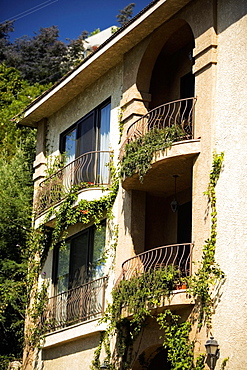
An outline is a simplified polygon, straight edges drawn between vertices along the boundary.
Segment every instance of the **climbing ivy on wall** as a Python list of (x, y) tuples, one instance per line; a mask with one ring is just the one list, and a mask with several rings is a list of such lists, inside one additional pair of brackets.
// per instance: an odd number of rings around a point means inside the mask
[[(67, 236), (69, 226), (79, 223), (86, 225), (93, 223), (99, 226), (103, 218), (112, 219), (112, 207), (118, 191), (118, 175), (112, 163), (110, 165), (112, 184), (108, 192), (99, 199), (89, 201), (82, 199), (75, 205), (78, 199), (79, 186), (72, 187), (70, 191), (62, 203), (57, 207), (51, 207), (48, 211), (43, 222), (38, 228), (33, 230), (30, 237), (30, 259), (28, 280), (28, 294), (30, 302), (28, 312), (28, 316), (30, 320), (30, 324), (27, 331), (26, 340), (26, 351), (31, 353), (36, 348), (41, 348), (43, 339), (45, 334), (48, 330), (49, 323), (47, 323), (43, 316), (47, 305), (48, 299), (47, 290), (48, 286), (45, 281), (40, 287), (38, 283), (39, 274), (48, 254), (50, 248), (55, 246), (59, 242), (63, 245)], [(53, 228), (47, 228), (46, 225), (54, 215), (54, 223)], [(101, 258), (107, 259), (107, 252)], [(110, 247), (114, 248), (117, 241)]]
[[(147, 318), (156, 320), (163, 332), (163, 345), (167, 350), (167, 357), (172, 370), (179, 369), (204, 370), (204, 357), (200, 356), (194, 361), (193, 351), (194, 343), (190, 341), (191, 321), (185, 321), (178, 315), (167, 310), (157, 315), (153, 314), (151, 308), (159, 305), (163, 296), (169, 296), (174, 288), (174, 284), (181, 282), (179, 272), (169, 265), (167, 268), (153, 271), (148, 274), (143, 273), (129, 280), (122, 280), (112, 292), (113, 301), (107, 308), (103, 321), (108, 322), (108, 328), (101, 336), (99, 346), (95, 352), (92, 369), (100, 369), (100, 355), (103, 347), (106, 354), (106, 360), (111, 370), (119, 367), (123, 369), (130, 369), (134, 358), (133, 348), (135, 341), (144, 329)], [(112, 206), (118, 191), (118, 177), (115, 172), (113, 184), (109, 194), (102, 197), (98, 200), (90, 201), (82, 200), (75, 206), (78, 196), (78, 187), (73, 188), (65, 199), (57, 209), (53, 207), (49, 210), (43, 223), (38, 230), (34, 230), (31, 241), (33, 253), (29, 277), (29, 286), (34, 287), (41, 267), (46, 258), (50, 245), (54, 245), (58, 242), (65, 241), (69, 226), (80, 222), (86, 225), (92, 222), (99, 225), (103, 217), (112, 218)], [(202, 258), (201, 265), (196, 274), (187, 281), (189, 291), (197, 298), (200, 305), (199, 328), (204, 324), (210, 327), (213, 306), (210, 290), (212, 284), (224, 275), (215, 261), (215, 257), (217, 218), (215, 189), (222, 167), (224, 154), (213, 154), (213, 161), (209, 184), (206, 194), (211, 208), (211, 230), (210, 237), (205, 241)], [(46, 329), (41, 320), (47, 301), (47, 288), (46, 283), (39, 289), (36, 282), (36, 289), (31, 291), (32, 303), (30, 311), (30, 317), (33, 323), (29, 332), (29, 347), (33, 349), (39, 347)], [(45, 225), (52, 215), (56, 216), (53, 230), (48, 232)], [(128, 319), (123, 315), (124, 310), (131, 313), (132, 319)], [(111, 350), (110, 343), (112, 338), (115, 338), (115, 350)]]
[(211, 209), (211, 228), (210, 237), (204, 242), (201, 265), (199, 269), (191, 279), (190, 282), (191, 289), (195, 297), (199, 297), (200, 301), (200, 305), (199, 326), (201, 326), (205, 323), (209, 328), (211, 325), (211, 320), (213, 309), (213, 302), (210, 289), (218, 279), (222, 279), (225, 275), (215, 261), (216, 240), (217, 234), (217, 221), (216, 198), (216, 192), (215, 188), (221, 172), (224, 158), (224, 154), (223, 152), (219, 154), (213, 153), (213, 158), (212, 169), (210, 173), (210, 178), (208, 188), (205, 194), (208, 198), (208, 202)]
[[(194, 361), (194, 344), (189, 338), (192, 326), (197, 318), (191, 316), (186, 322), (180, 316), (168, 310), (157, 315), (153, 314), (151, 308), (159, 306), (162, 297), (170, 295), (176, 283), (180, 282), (179, 272), (171, 266), (157, 270), (151, 270), (147, 273), (143, 273), (129, 280), (121, 280), (112, 293), (112, 303), (108, 305), (103, 321), (108, 322), (108, 327), (102, 338), (102, 342), (108, 349), (107, 361), (109, 369), (130, 369), (134, 361), (133, 346), (136, 339), (144, 329), (145, 323), (148, 317), (156, 320), (163, 332), (163, 347), (167, 349), (167, 358), (172, 370), (184, 369), (204, 370), (205, 355), (201, 355)], [(196, 299), (200, 314), (197, 322), (200, 329), (204, 324), (210, 328), (213, 311), (213, 302), (210, 291), (212, 284), (223, 277), (223, 273), (215, 261), (215, 255), (217, 228), (216, 193), (215, 188), (223, 166), (224, 153), (218, 154), (214, 153), (208, 188), (206, 192), (211, 210), (211, 229), (210, 236), (204, 243), (201, 265), (195, 275), (187, 280), (189, 291)], [(96, 350), (91, 369), (95, 370), (100, 369), (100, 348)], [(115, 337), (115, 351), (110, 352), (110, 337)], [(127, 319), (128, 314), (131, 318)]]
[(182, 139), (185, 135), (184, 130), (178, 125), (173, 125), (173, 126), (160, 129), (156, 128), (149, 131), (143, 136), (125, 145), (125, 152), (120, 164), (120, 174), (122, 178), (126, 177), (131, 176), (138, 171), (140, 181), (142, 182), (145, 175), (151, 167), (151, 162), (153, 158), (155, 152), (160, 150), (164, 150), (171, 147), (173, 143)]

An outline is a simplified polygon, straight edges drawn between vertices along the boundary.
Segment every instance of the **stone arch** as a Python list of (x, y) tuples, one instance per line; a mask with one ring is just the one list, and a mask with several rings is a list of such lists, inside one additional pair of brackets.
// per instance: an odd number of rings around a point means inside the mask
[(175, 100), (180, 98), (180, 79), (187, 74), (192, 72), (192, 68), (193, 62), (192, 53), (194, 46), (194, 37), (190, 26), (184, 19), (173, 19), (160, 27), (154, 32), (144, 53), (141, 61), (137, 75), (136, 84), (139, 91), (151, 94), (151, 98), (149, 110), (159, 105), (169, 101)]

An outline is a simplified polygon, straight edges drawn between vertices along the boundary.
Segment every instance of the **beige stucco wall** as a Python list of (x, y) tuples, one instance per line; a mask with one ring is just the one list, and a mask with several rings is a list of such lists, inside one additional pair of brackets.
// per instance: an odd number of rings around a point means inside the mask
[(246, 251), (247, 245), (247, 192), (246, 181), (247, 159), (246, 143), (247, 137), (247, 77), (246, 73), (247, 67), (247, 4), (245, 0), (218, 0), (218, 51), (217, 86), (215, 99), (216, 107), (215, 128), (216, 138), (215, 147), (217, 152), (225, 152), (224, 167), (217, 186), (217, 196), (218, 228), (216, 258), (226, 275), (226, 280), (220, 291), (220, 297), (214, 319), (214, 334), (220, 344), (222, 359), (229, 356), (229, 365), (226, 369), (247, 369), (246, 353), (247, 345), (247, 292), (245, 285), (247, 278), (247, 255)]
[(42, 357), (44, 370), (69, 370), (67, 369), (79, 370), (83, 369), (88, 370), (90, 369), (91, 362), (93, 357), (94, 351), (98, 344), (100, 336), (98, 332), (96, 335), (88, 336), (86, 338), (80, 339), (62, 344), (61, 345), (43, 350)]
[[(195, 160), (192, 173), (192, 240), (195, 244), (193, 252), (193, 259), (196, 263), (201, 259), (203, 243), (210, 235), (210, 219), (207, 198), (204, 194), (208, 184), (213, 152), (225, 152), (224, 168), (217, 186), (217, 203), (218, 219), (216, 260), (226, 275), (224, 284), (215, 288), (216, 306), (211, 333), (219, 341), (221, 354), (215, 370), (219, 370), (222, 360), (229, 355), (230, 359), (226, 369), (247, 369), (247, 360), (245, 354), (247, 339), (247, 294), (243, 283), (247, 281), (247, 233), (246, 228), (247, 216), (247, 199), (245, 173), (247, 169), (247, 156), (245, 148), (247, 137), (247, 79), (246, 75), (247, 47), (247, 15), (247, 4), (245, 0), (194, 0), (173, 18), (185, 20), (191, 28), (195, 38), (194, 58), (195, 90), (197, 98), (195, 117), (195, 138), (200, 140), (200, 153)], [(153, 66), (153, 57), (147, 58), (145, 50), (155, 38), (148, 37), (126, 54), (122, 65), (117, 65), (55, 114), (47, 120), (48, 132), (49, 152), (57, 154), (59, 145), (59, 134), (110, 96), (112, 105), (111, 120), (111, 147), (117, 151), (119, 141), (118, 122), (119, 106), (123, 108), (124, 120), (128, 123), (139, 114), (144, 114), (151, 98), (140, 73), (150, 73), (149, 69)], [(113, 210), (115, 217), (113, 223), (119, 227), (118, 243), (115, 263), (110, 271), (111, 287), (120, 274), (122, 262), (142, 250), (145, 236), (141, 229), (145, 223), (145, 193), (120, 189)], [(89, 369), (94, 349), (98, 344), (99, 335), (88, 336), (63, 344), (45, 349), (43, 353), (44, 369), (68, 369), (73, 362), (73, 369)], [(140, 347), (140, 353), (155, 342), (160, 343), (155, 326), (151, 325), (146, 330), (146, 335)], [(196, 339), (196, 350), (203, 353), (206, 336), (204, 331), (198, 333), (194, 328), (191, 339)], [(51, 279), (51, 252), (44, 268)], [(172, 238), (172, 231), (168, 222), (163, 231)], [(161, 34), (157, 30), (158, 42), (161, 48)], [(147, 62), (144, 67), (141, 62), (144, 55)], [(135, 251), (134, 244), (140, 245), (140, 250)], [(106, 300), (111, 300), (109, 287)], [(153, 212), (157, 211), (154, 204), (150, 208)], [(137, 80), (143, 89), (138, 90)], [(160, 207), (169, 207), (161, 202)], [(132, 213), (133, 207), (138, 211)], [(198, 263), (192, 266), (197, 269)]]
[(59, 146), (59, 135), (68, 128), (96, 107), (107, 99), (111, 97), (111, 114), (110, 137), (110, 143), (112, 148), (115, 149), (118, 142), (118, 109), (122, 92), (122, 73), (121, 66), (117, 64), (117, 66), (97, 80), (96, 83), (84, 90), (75, 98), (48, 119), (47, 126), (47, 137), (48, 153), (57, 153)]
[[(122, 67), (118, 65), (80, 94), (71, 102), (49, 118), (46, 125), (47, 129), (46, 142), (47, 152), (52, 156), (59, 154), (59, 135), (74, 123), (100, 104), (109, 97), (111, 98), (110, 147), (114, 150), (116, 163), (117, 157), (117, 151), (119, 140), (119, 124), (118, 120), (119, 110), (119, 106), (122, 90)], [(53, 343), (58, 334), (50, 334), (42, 351), (40, 359), (40, 365), (45, 369), (67, 369), (72, 366), (75, 369), (90, 369), (94, 351), (97, 346), (99, 339), (99, 333), (90, 336), (81, 334), (81, 339), (67, 341), (68, 331), (61, 331), (56, 343), (46, 349), (47, 343)], [(109, 257), (105, 266), (105, 275), (110, 275), (106, 290), (106, 300), (110, 301), (110, 294), (114, 281), (113, 266), (114, 258), (114, 252), (112, 244), (115, 242), (115, 227), (117, 224), (117, 216), (113, 221), (109, 220), (107, 224), (106, 247)], [(41, 272), (40, 278), (40, 285), (44, 280), (42, 272), (45, 272), (45, 280), (48, 283), (48, 292), (49, 296), (54, 295), (54, 290), (52, 284), (52, 268), (53, 250), (50, 250), (46, 261)], [(109, 193), (93, 189), (86, 189), (80, 193), (79, 198), (92, 199), (98, 198)], [(68, 231), (70, 236), (82, 230), (85, 226), (81, 224), (70, 227)], [(95, 331), (99, 331), (100, 327), (95, 329), (95, 323), (94, 321), (87, 323), (88, 333)], [(40, 217), (35, 224), (37, 227), (43, 217)], [(112, 210), (116, 215), (116, 204)], [(82, 323), (83, 329), (86, 325)]]

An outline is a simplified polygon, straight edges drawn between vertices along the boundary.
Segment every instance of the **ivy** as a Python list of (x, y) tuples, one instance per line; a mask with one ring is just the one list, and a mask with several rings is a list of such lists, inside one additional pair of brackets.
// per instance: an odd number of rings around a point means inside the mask
[[(189, 340), (189, 336), (191, 329), (191, 321), (183, 321), (180, 316), (175, 314), (168, 310), (158, 315), (153, 314), (152, 308), (159, 306), (163, 297), (169, 296), (175, 285), (181, 283), (179, 272), (172, 266), (157, 270), (151, 270), (147, 273), (143, 273), (128, 280), (122, 280), (112, 292), (112, 303), (108, 307), (102, 320), (109, 323), (107, 331), (101, 334), (99, 346), (96, 350), (92, 364), (92, 370), (100, 369), (100, 355), (103, 347), (106, 354), (106, 361), (109, 365), (109, 369), (115, 369), (120, 366), (124, 370), (130, 368), (133, 361), (133, 344), (143, 329), (147, 318), (155, 319), (163, 331), (163, 345), (167, 350), (167, 357), (172, 370), (187, 369), (200, 370), (204, 369), (204, 356), (199, 356), (194, 362), (194, 343)], [(57, 209), (52, 208), (48, 211), (44, 224), (40, 226), (39, 230), (35, 230), (33, 240), (33, 251), (38, 254), (39, 263), (33, 262), (30, 277), (33, 285), (41, 266), (40, 262), (45, 260), (48, 250), (48, 239), (53, 246), (59, 241), (65, 241), (69, 226), (79, 222), (86, 225), (92, 223), (99, 225), (103, 217), (112, 218), (112, 206), (118, 191), (118, 175), (113, 170), (113, 185), (110, 190), (109, 194), (103, 196), (98, 200), (88, 201), (84, 199), (75, 204), (78, 198), (78, 188), (75, 186)], [(210, 236), (204, 243), (201, 266), (194, 276), (189, 279), (190, 289), (194, 296), (200, 299), (201, 309), (199, 320), (199, 327), (205, 323), (209, 328), (212, 314), (212, 300), (210, 292), (211, 285), (224, 275), (215, 261), (215, 256), (217, 220), (215, 188), (222, 168), (224, 154), (213, 154), (213, 163), (208, 188), (206, 192), (211, 209), (211, 231)], [(40, 320), (47, 301), (47, 286), (43, 285), (33, 296), (34, 302), (30, 316), (35, 327), (31, 330), (30, 344), (37, 348), (44, 332)], [(44, 225), (53, 214), (55, 218), (55, 225), (49, 237)], [(154, 144), (155, 131), (149, 138), (153, 150), (163, 150), (165, 146), (161, 148), (158, 142)], [(110, 339), (115, 337), (115, 350), (111, 354), (110, 345)], [(139, 170), (139, 175), (144, 177), (144, 172)], [(126, 319), (129, 314), (131, 319)], [(135, 169), (139, 167), (139, 162)], [(122, 168), (122, 173), (126, 171)]]
[(205, 242), (203, 249), (201, 266), (195, 274), (190, 280), (191, 290), (194, 296), (200, 298), (201, 307), (199, 317), (199, 325), (200, 327), (205, 323), (209, 328), (211, 325), (211, 319), (213, 311), (213, 300), (211, 296), (211, 286), (214, 285), (217, 280), (223, 278), (224, 274), (217, 264), (215, 260), (216, 239), (217, 233), (217, 221), (216, 198), (216, 192), (215, 188), (221, 172), (224, 158), (224, 154), (223, 152), (219, 154), (213, 153), (213, 161), (208, 188), (205, 194), (208, 198), (209, 205), (211, 206), (211, 230), (210, 237)]
[(167, 350), (167, 359), (170, 363), (172, 370), (183, 370), (187, 369), (192, 370), (204, 370), (204, 362), (205, 356), (201, 355), (196, 359), (196, 364), (194, 364), (194, 354), (193, 356), (194, 343), (189, 341), (189, 336), (191, 329), (192, 324), (188, 321), (181, 321), (181, 317), (173, 313), (169, 310), (165, 310), (164, 312), (158, 315), (157, 320), (161, 328), (164, 332), (164, 340), (163, 345)]
[[(55, 246), (59, 242), (64, 245), (69, 226), (79, 223), (86, 225), (93, 223), (100, 228), (100, 223), (104, 217), (112, 220), (112, 207), (118, 191), (118, 174), (113, 165), (109, 164), (111, 173), (112, 183), (108, 194), (103, 196), (97, 200), (88, 201), (84, 199), (80, 200), (77, 205), (79, 186), (73, 186), (64, 200), (57, 209), (54, 206), (49, 209), (42, 224), (38, 229), (34, 229), (31, 234), (29, 244), (30, 254), (30, 258), (28, 278), (28, 296), (30, 297), (29, 306), (29, 317), (31, 320), (30, 326), (26, 338), (26, 346), (31, 352), (35, 348), (41, 348), (42, 341), (48, 328), (46, 323), (43, 319), (48, 300), (47, 290), (48, 286), (45, 282), (39, 288), (38, 283), (39, 273), (47, 257), (48, 252), (50, 248)], [(117, 235), (117, 227), (114, 230), (114, 242), (109, 249), (102, 257), (105, 260), (110, 249), (115, 248)], [(54, 225), (52, 229), (45, 226), (49, 222), (54, 215)]]
[[(145, 322), (148, 317), (154, 318), (159, 324), (164, 333), (164, 347), (168, 349), (168, 359), (172, 365), (172, 369), (194, 369), (199, 370), (205, 368), (199, 365), (199, 359), (197, 365), (193, 366), (193, 345), (189, 340), (189, 334), (191, 327), (191, 322), (178, 323), (179, 319), (179, 315), (174, 315), (168, 310), (164, 313), (157, 316), (152, 313), (152, 309), (160, 306), (162, 302), (162, 298), (169, 296), (176, 286), (181, 284), (183, 280), (180, 276), (179, 271), (172, 266), (157, 270), (151, 270), (147, 273), (143, 273), (129, 280), (121, 280), (112, 293), (113, 302), (107, 307), (103, 321), (109, 324), (104, 337), (109, 338), (115, 334), (116, 338), (116, 351), (108, 361), (110, 369), (116, 369), (116, 363), (123, 369), (130, 369), (133, 362), (133, 344), (145, 326)], [(100, 363), (94, 361), (92, 365), (92, 370), (100, 369)], [(95, 356), (99, 357), (99, 346), (95, 352)], [(126, 318), (131, 315), (131, 320)]]
[[(194, 359), (194, 342), (191, 342), (189, 337), (195, 318), (191, 316), (186, 322), (180, 316), (168, 310), (156, 315), (152, 314), (152, 308), (159, 306), (163, 297), (169, 296), (175, 285), (183, 283), (178, 272), (173, 266), (158, 270), (151, 270), (147, 273), (143, 273), (128, 280), (122, 280), (112, 292), (112, 304), (108, 305), (103, 320), (109, 323), (104, 338), (108, 338), (108, 353), (110, 353), (109, 338), (115, 335), (116, 351), (108, 359), (109, 369), (130, 369), (133, 362), (133, 344), (143, 329), (147, 318), (150, 317), (156, 320), (163, 332), (163, 347), (167, 349), (167, 359), (172, 370), (204, 370), (205, 355), (201, 355)], [(188, 279), (189, 291), (199, 300), (200, 312), (198, 324), (199, 328), (205, 323), (209, 328), (213, 311), (213, 303), (210, 290), (216, 280), (222, 278), (223, 274), (215, 260), (215, 254), (217, 230), (216, 193), (215, 188), (222, 169), (224, 153), (214, 154), (208, 189), (205, 193), (211, 206), (211, 230), (210, 237), (204, 242), (201, 266), (194, 276)], [(93, 362), (92, 369), (96, 370), (100, 369), (99, 357), (101, 349), (98, 348), (95, 353), (99, 362)], [(140, 356), (139, 361), (147, 362)], [(222, 365), (224, 369), (227, 361)], [(126, 318), (131, 315), (131, 319)]]
[(164, 150), (171, 147), (173, 143), (182, 139), (186, 135), (182, 128), (178, 125), (174, 125), (163, 129), (156, 128), (151, 130), (145, 135), (125, 145), (125, 153), (122, 159), (121, 164), (120, 175), (122, 178), (130, 176), (137, 172), (139, 173), (139, 178), (142, 183), (145, 175), (151, 167), (151, 163), (155, 152)]

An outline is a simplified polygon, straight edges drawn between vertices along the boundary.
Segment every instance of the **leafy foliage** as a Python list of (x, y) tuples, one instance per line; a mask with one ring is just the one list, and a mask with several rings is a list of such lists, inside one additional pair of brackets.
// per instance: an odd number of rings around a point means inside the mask
[(211, 325), (211, 320), (213, 309), (213, 303), (210, 290), (210, 287), (215, 284), (216, 280), (224, 278), (224, 274), (216, 263), (215, 258), (216, 241), (217, 231), (217, 221), (216, 198), (216, 193), (215, 188), (221, 172), (224, 158), (224, 154), (223, 152), (219, 154), (213, 153), (213, 160), (212, 169), (210, 173), (210, 179), (208, 189), (204, 194), (208, 196), (208, 200), (211, 207), (211, 235), (205, 242), (203, 248), (203, 252), (201, 266), (199, 269), (191, 279), (190, 283), (193, 295), (199, 298), (201, 305), (199, 321), (200, 321), (199, 326), (203, 326), (204, 321), (209, 328)]
[(163, 150), (172, 146), (173, 143), (180, 140), (185, 134), (182, 128), (178, 125), (174, 125), (163, 129), (154, 129), (149, 131), (146, 135), (139, 138), (125, 145), (125, 153), (122, 159), (121, 164), (121, 171), (120, 173), (122, 178), (125, 176), (131, 176), (138, 171), (140, 181), (142, 181), (145, 175), (151, 167), (151, 163), (153, 156), (156, 151)]
[(35, 152), (35, 132), (29, 128), (19, 128), (13, 118), (18, 113), (34, 98), (42, 92), (45, 87), (37, 85), (31, 86), (21, 78), (20, 72), (13, 68), (9, 68), (4, 64), (0, 64), (0, 71), (0, 149), (0, 224), (0, 317), (1, 337), (0, 341), (1, 355), (12, 359), (21, 356), (23, 341), (24, 318), (26, 303), (26, 286), (29, 231), (31, 227), (32, 201), (32, 164)]
[[(47, 299), (47, 287), (44, 283), (40, 288), (37, 284), (40, 270), (47, 256), (48, 250), (59, 242), (63, 249), (69, 226), (78, 223), (88, 224), (93, 223), (99, 227), (101, 222), (104, 217), (112, 218), (112, 214), (111, 210), (117, 194), (118, 188), (118, 177), (112, 164), (110, 166), (113, 181), (109, 193), (96, 200), (89, 201), (82, 199), (75, 208), (75, 203), (78, 198), (78, 186), (73, 187), (61, 204), (58, 209), (50, 208), (47, 213), (43, 222), (38, 229), (34, 229), (30, 235), (29, 244), (29, 251), (30, 255), (29, 262), (28, 285), (29, 307), (29, 316), (32, 320), (32, 325), (30, 325), (26, 338), (26, 346), (31, 352), (35, 347), (39, 349), (44, 335), (47, 331), (46, 323), (42, 322), (42, 316), (45, 310)], [(46, 228), (46, 223), (50, 220), (51, 216), (55, 216), (55, 223), (52, 230)], [(101, 257), (98, 263), (104, 263), (107, 257), (108, 250)], [(111, 248), (115, 247), (112, 244)]]
[(0, 63), (5, 60), (5, 56), (6, 50), (7, 50), (9, 45), (11, 44), (8, 39), (9, 39), (9, 33), (14, 31), (13, 22), (14, 21), (7, 21), (7, 22), (0, 24)]
[(171, 369), (178, 370), (180, 369), (183, 370), (187, 369), (192, 370), (204, 370), (204, 356), (199, 356), (196, 360), (196, 364), (194, 364), (194, 357), (193, 350), (194, 344), (189, 340), (189, 336), (191, 329), (191, 322), (187, 321), (181, 321), (181, 317), (173, 313), (169, 310), (167, 310), (162, 313), (158, 315), (157, 320), (160, 326), (160, 328), (164, 330), (163, 336), (164, 340), (163, 346), (167, 349), (167, 358), (171, 365)]
[(69, 40), (68, 45), (59, 40), (59, 31), (57, 27), (53, 26), (45, 28), (40, 28), (39, 33), (36, 33), (34, 37), (23, 36), (17, 39), (12, 44), (8, 40), (8, 33), (14, 30), (12, 21), (4, 24), (0, 24), (0, 43), (3, 47), (0, 57), (0, 61), (1, 63), (5, 62), (8, 67), (13, 67), (19, 70), (23, 79), (27, 80), (31, 83), (44, 83), (55, 82), (73, 67), (78, 61), (83, 59), (84, 46), (83, 41), (85, 37), (85, 32), (80, 35), (77, 40)]
[(8, 163), (5, 159), (0, 159), (0, 228), (0, 268), (1, 272), (0, 279), (0, 306), (1, 344), (0, 346), (2, 354), (8, 354), (10, 349), (15, 356), (20, 356), (22, 348), (23, 335), (24, 315), (26, 300), (27, 254), (26, 249), (28, 234), (31, 224), (32, 192), (32, 187), (29, 166), (25, 153), (18, 148), (15, 155)]
[[(197, 321), (193, 315), (186, 321), (182, 320), (180, 316), (168, 309), (157, 315), (152, 315), (151, 310), (152, 307), (158, 307), (163, 296), (168, 296), (175, 285), (181, 283), (179, 273), (171, 265), (166, 268), (158, 270), (151, 270), (147, 273), (141, 273), (139, 276), (133, 277), (129, 280), (122, 280), (112, 292), (113, 302), (108, 305), (103, 321), (108, 322), (109, 325), (102, 342), (106, 343), (106, 339), (115, 334), (117, 351), (113, 355), (109, 354), (107, 358), (109, 365), (109, 369), (115, 369), (117, 364), (121, 364), (119, 368), (126, 369), (131, 368), (133, 345), (145, 324), (147, 317), (153, 317), (164, 332), (163, 337), (164, 341), (163, 346), (167, 351), (167, 359), (172, 370), (183, 370), (187, 369), (200, 370), (204, 369), (205, 355), (200, 355), (194, 360), (194, 343), (190, 341), (189, 337), (192, 325)], [(208, 189), (205, 194), (207, 195), (211, 206), (211, 233), (210, 238), (206, 241), (204, 246), (201, 267), (193, 277), (186, 280), (189, 285), (189, 291), (199, 300), (196, 304), (199, 308), (200, 313), (198, 324), (199, 328), (205, 323), (209, 328), (211, 321), (213, 304), (210, 289), (217, 279), (221, 278), (223, 274), (215, 260), (217, 216), (216, 207), (216, 197), (215, 188), (221, 172), (224, 158), (224, 153), (219, 154), (214, 153), (212, 167)], [(99, 358), (102, 345), (95, 352), (95, 357), (91, 369), (96, 370), (100, 368)], [(129, 320), (124, 316), (124, 312), (133, 317)], [(224, 368), (228, 359), (222, 362), (222, 368)]]
[[(100, 347), (97, 348), (92, 366), (93, 370), (100, 368), (99, 357), (103, 342), (107, 348), (107, 341), (112, 335), (116, 334), (116, 350), (113, 354), (109, 353), (107, 360), (110, 369), (115, 369), (118, 363), (122, 369), (130, 369), (133, 361), (133, 344), (138, 337), (145, 325), (148, 316), (156, 320), (163, 332), (164, 341), (163, 346), (167, 349), (168, 359), (172, 370), (179, 369), (183, 370), (188, 369), (200, 370), (204, 369), (204, 363), (203, 359), (197, 359), (197, 365), (194, 364), (193, 348), (193, 344), (189, 339), (189, 334), (191, 330), (191, 322), (187, 321), (182, 321), (180, 316), (173, 314), (169, 309), (157, 315), (152, 313), (151, 309), (162, 305), (162, 298), (169, 296), (176, 285), (179, 285), (182, 281), (178, 271), (173, 265), (155, 270), (151, 269), (147, 272), (134, 277), (129, 280), (121, 280), (112, 293), (113, 302), (107, 308), (103, 321), (108, 322), (109, 326), (101, 343)], [(130, 319), (126, 318), (130, 315)]]
[(28, 82), (22, 79), (19, 71), (11, 67), (7, 67), (4, 63), (0, 65), (0, 135), (0, 141), (1, 151), (0, 156), (6, 159), (12, 158), (15, 154), (17, 147), (21, 147), (26, 153), (26, 155), (30, 154), (31, 158), (28, 160), (33, 160), (35, 141), (35, 132), (29, 128), (21, 127), (17, 126), (18, 120), (14, 117), (22, 110), (34, 99), (44, 91), (50, 85), (44, 85), (44, 86), (36, 84), (30, 86)]
[(131, 3), (124, 8), (125, 9), (120, 10), (118, 15), (116, 17), (120, 25), (123, 26), (128, 23), (131, 18), (132, 18), (133, 14), (133, 9), (135, 5), (135, 3)]

